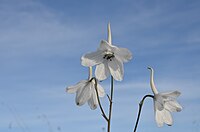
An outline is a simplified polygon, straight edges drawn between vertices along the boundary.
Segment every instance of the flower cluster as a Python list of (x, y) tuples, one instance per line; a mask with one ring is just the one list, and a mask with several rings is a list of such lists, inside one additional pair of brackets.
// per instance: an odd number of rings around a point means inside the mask
[[(101, 81), (106, 79), (111, 74), (114, 79), (120, 82), (123, 78), (124, 74), (123, 62), (127, 62), (132, 59), (132, 54), (128, 49), (124, 48), (120, 48), (111, 44), (111, 35), (110, 24), (108, 25), (109, 33), (109, 40), (110, 42), (105, 41), (107, 40), (102, 40), (98, 49), (94, 52), (88, 53), (82, 56), (81, 59), (81, 64), (86, 67), (89, 67), (89, 76), (88, 80), (83, 80), (78, 83), (74, 86), (70, 86), (65, 90), (69, 93), (76, 93), (76, 104), (80, 106), (88, 102), (89, 105), (91, 109), (96, 109), (98, 104), (97, 97), (95, 90), (95, 82), (92, 78), (92, 66), (96, 66), (95, 75), (97, 80)], [(99, 97), (103, 97), (105, 94), (104, 90), (100, 84), (97, 84), (97, 89)]]
[[(113, 79), (113, 78), (117, 81), (122, 81), (124, 76), (124, 70), (123, 63), (130, 61), (132, 58), (132, 53), (128, 49), (124, 48), (118, 47), (112, 44), (110, 24), (108, 26), (108, 41), (104, 40), (101, 40), (100, 45), (96, 51), (84, 54), (81, 58), (81, 62), (82, 66), (88, 67), (89, 71), (89, 75), (88, 79), (83, 80), (77, 83), (76, 85), (67, 87), (66, 90), (69, 93), (76, 93), (76, 99), (75, 97), (76, 105), (81, 106), (87, 102), (91, 109), (95, 110), (99, 104), (102, 114), (102, 115), (106, 120), (108, 124), (108, 132), (110, 132), (110, 125), (112, 106)], [(170, 112), (179, 112), (182, 110), (182, 106), (175, 99), (181, 94), (179, 91), (165, 92), (158, 92), (155, 86), (154, 81), (154, 72), (153, 68), (149, 67), (147, 68), (151, 71), (150, 78), (150, 84), (152, 91), (154, 95), (145, 95), (142, 101), (142, 105), (145, 97), (152, 97), (154, 101), (155, 119), (158, 127), (162, 127), (164, 123), (170, 126), (174, 123)], [(104, 88), (98, 82), (107, 79), (110, 75), (112, 76), (111, 87), (111, 96), (107, 95), (110, 102), (109, 116), (106, 116), (100, 103), (99, 97), (104, 97), (105, 93)], [(96, 66), (95, 72), (95, 76), (93, 78), (92, 73), (93, 66)], [(137, 121), (134, 132), (136, 131), (138, 120)], [(140, 116), (140, 110), (138, 114)]]

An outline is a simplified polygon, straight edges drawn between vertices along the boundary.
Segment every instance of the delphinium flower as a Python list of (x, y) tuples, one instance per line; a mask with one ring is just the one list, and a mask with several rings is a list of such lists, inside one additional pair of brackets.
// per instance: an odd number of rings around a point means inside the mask
[(132, 56), (132, 54), (128, 49), (124, 48), (122, 48), (112, 45), (111, 38), (111, 34), (110, 25), (109, 23), (108, 30), (108, 34), (109, 38), (108, 41), (104, 40), (101, 41), (100, 46), (95, 52), (88, 53), (82, 56), (81, 61), (82, 59), (82, 65), (88, 67), (96, 65), (95, 75), (98, 80), (104, 80), (111, 74), (115, 80), (120, 81), (123, 79), (124, 73), (123, 63), (128, 61), (131, 60)]
[[(86, 103), (87, 102), (91, 109), (96, 109), (98, 105), (98, 101), (96, 92), (95, 87), (95, 82), (98, 82), (93, 79), (92, 78), (92, 67), (89, 67), (89, 76), (87, 80), (83, 80), (79, 82), (75, 85), (74, 86), (70, 86), (66, 88), (66, 92), (71, 93), (76, 93), (76, 98), (75, 100), (77, 105), (80, 106)], [(97, 87), (98, 95), (99, 97), (103, 97), (105, 94), (104, 90), (101, 85), (97, 83)]]
[(164, 123), (165, 123), (170, 126), (174, 123), (173, 122), (172, 116), (170, 112), (180, 112), (182, 110), (182, 106), (176, 101), (176, 99), (181, 93), (179, 91), (165, 92), (158, 92), (158, 91), (155, 86), (154, 81), (154, 72), (153, 68), (149, 67), (147, 68), (151, 71), (150, 82), (151, 88), (154, 94), (154, 106), (155, 118), (158, 127), (162, 127)]

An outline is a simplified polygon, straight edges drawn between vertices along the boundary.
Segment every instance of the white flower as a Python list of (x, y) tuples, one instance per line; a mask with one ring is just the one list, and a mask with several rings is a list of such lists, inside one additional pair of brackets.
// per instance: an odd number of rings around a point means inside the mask
[(154, 104), (155, 118), (158, 127), (162, 127), (164, 123), (165, 123), (170, 126), (174, 123), (173, 122), (172, 116), (170, 112), (180, 112), (182, 110), (182, 106), (176, 101), (176, 99), (181, 93), (179, 91), (167, 92), (161, 92), (159, 93), (156, 88), (154, 84), (154, 73), (153, 69), (149, 67), (148, 69), (152, 70), (151, 71), (151, 77), (150, 82), (151, 88), (154, 94)]
[(123, 63), (123, 62), (127, 62), (132, 58), (132, 54), (128, 49), (124, 48), (120, 48), (111, 44), (111, 35), (110, 26), (108, 26), (108, 42), (104, 40), (101, 41), (100, 46), (97, 50), (96, 52), (89, 53), (84, 55), (81, 59), (82, 61), (82, 65), (87, 67), (96, 65), (95, 75), (98, 80), (103, 80), (105, 79), (111, 74), (115, 80), (120, 81), (123, 79), (124, 72)]
[[(86, 103), (87, 102), (91, 109), (96, 109), (98, 105), (97, 94), (96, 95), (95, 85), (95, 81), (93, 78), (91, 81), (91, 66), (90, 68), (89, 79), (87, 80), (83, 80), (76, 84), (77, 85), (67, 87), (66, 90), (69, 93), (76, 93), (76, 103), (79, 107), (80, 106)], [(103, 97), (105, 94), (104, 90), (100, 84), (97, 84), (97, 89), (99, 97)]]

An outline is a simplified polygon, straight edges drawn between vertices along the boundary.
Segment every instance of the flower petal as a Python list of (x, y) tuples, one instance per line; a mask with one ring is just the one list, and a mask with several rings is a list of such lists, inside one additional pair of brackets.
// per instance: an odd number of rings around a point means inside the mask
[(92, 97), (88, 100), (88, 104), (92, 110), (96, 109), (98, 105), (97, 96), (95, 91), (94, 91), (91, 96)]
[(162, 116), (163, 114), (163, 120), (167, 125), (171, 126), (173, 124), (173, 120), (171, 114), (168, 110), (165, 109), (161, 111), (163, 112)]
[(170, 126), (173, 124), (173, 120), (171, 114), (168, 110), (165, 109), (161, 110), (161, 111), (156, 108), (155, 103), (154, 101), (155, 116), (155, 119), (158, 127), (162, 127), (164, 123), (165, 123)]
[(110, 44), (105, 40), (101, 40), (100, 47), (99, 46), (98, 50), (105, 51), (111, 51), (112, 47), (111, 49), (112, 45)]
[[(157, 109), (160, 111), (164, 109), (164, 104), (163, 106), (162, 100), (157, 99), (154, 101), (155, 103), (156, 110)], [(156, 97), (156, 96), (155, 95), (155, 97)]]
[(91, 96), (91, 83), (90, 82), (86, 83), (86, 84), (83, 88), (78, 90), (76, 96), (76, 104), (80, 106), (82, 105), (87, 101), (88, 101)]
[[(98, 83), (98, 80), (97, 83), (97, 89), (99, 97), (104, 97), (105, 96), (105, 92), (103, 87)], [(92, 80), (93, 85), (92, 83), (92, 89), (94, 89), (96, 94), (95, 84), (95, 80)]]
[(103, 63), (100, 64), (96, 66), (95, 75), (98, 80), (105, 80), (110, 74), (110, 72), (107, 64), (103, 62)]
[(172, 98), (177, 98), (181, 93), (178, 91), (174, 91), (170, 92), (163, 92), (159, 94), (165, 98), (171, 97)]
[(87, 80), (83, 80), (79, 82), (76, 84), (77, 85), (67, 87), (66, 90), (66, 92), (70, 93), (74, 93), (77, 92), (78, 89), (80, 89), (86, 85), (84, 84), (88, 81)]
[(118, 81), (122, 81), (123, 79), (124, 71), (123, 67), (123, 63), (121, 61), (114, 57), (111, 61), (109, 59), (108, 61), (108, 65), (110, 72), (114, 79)]
[(157, 110), (155, 104), (154, 103), (155, 115), (155, 119), (158, 127), (162, 127), (164, 123), (163, 118), (163, 112), (158, 110), (158, 108)]
[(103, 58), (103, 53), (105, 52), (98, 50), (96, 52), (92, 52), (84, 55), (81, 57), (81, 64), (84, 66), (88, 67), (93, 66), (97, 64), (102, 63), (104, 59)]
[(165, 108), (166, 109), (170, 111), (171, 112), (180, 112), (182, 110), (182, 106), (175, 100), (171, 101), (167, 101), (164, 106)]
[(103, 87), (99, 84), (97, 84), (98, 92), (99, 97), (104, 97), (105, 96), (105, 92)]
[(131, 60), (132, 58), (132, 53), (126, 48), (120, 48), (116, 47), (115, 46), (114, 51), (116, 58), (118, 58), (123, 62), (127, 62)]

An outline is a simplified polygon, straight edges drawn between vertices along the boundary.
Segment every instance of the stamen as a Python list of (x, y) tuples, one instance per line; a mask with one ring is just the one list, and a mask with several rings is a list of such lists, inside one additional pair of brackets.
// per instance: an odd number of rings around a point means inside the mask
[(113, 55), (115, 54), (111, 52), (107, 52), (104, 56), (103, 59), (105, 59), (111, 61), (112, 61), (112, 58), (116, 57)]

